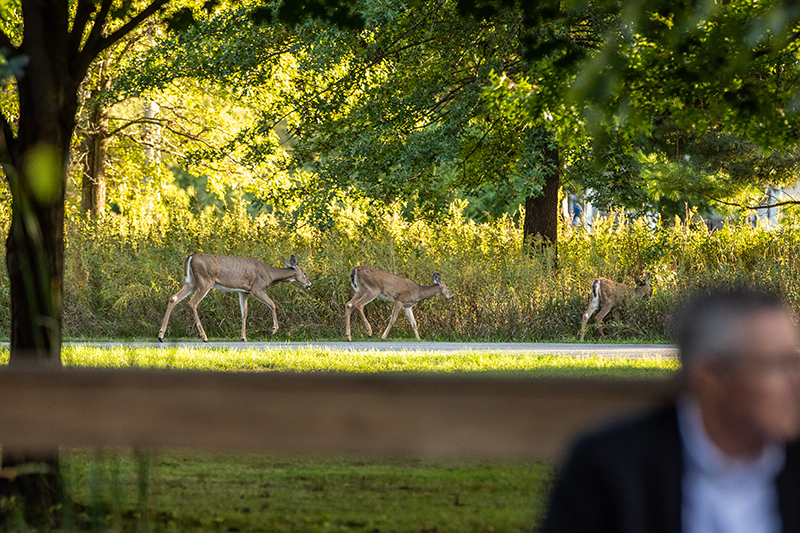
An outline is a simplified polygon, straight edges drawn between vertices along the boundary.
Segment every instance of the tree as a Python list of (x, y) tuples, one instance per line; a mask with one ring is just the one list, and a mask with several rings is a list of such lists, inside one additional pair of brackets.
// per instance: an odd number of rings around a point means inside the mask
[[(495, 72), (511, 77), (536, 77), (553, 92), (542, 110), (562, 105), (556, 95), (565, 82), (551, 80), (553, 58), (547, 53), (533, 63), (525, 59), (525, 44), (547, 47), (564, 38), (565, 23), (531, 35), (521, 30), (525, 17), (534, 15), (518, 9), (501, 9), (489, 20), (461, 16), (454, 1), (415, 4), (359, 2), (356, 9), (365, 22), (363, 30), (353, 31), (305, 19), (290, 29), (270, 21), (244, 31), (239, 30), (246, 7), (237, 8), (237, 17), (222, 12), (186, 34), (175, 36), (147, 55), (142, 80), (155, 87), (179, 76), (192, 76), (253, 92), (252, 81), (279, 88), (260, 112), (260, 119), (252, 131), (272, 131), (285, 123), (292, 146), (291, 155), (294, 168), (314, 169), (314, 179), (298, 181), (296, 188), (267, 198), (274, 203), (286, 202), (287, 195), (296, 199), (302, 212), (311, 213), (323, 224), (328, 204), (340, 195), (361, 195), (379, 202), (407, 201), (412, 213), (430, 215), (444, 208), (455, 195), (488, 189), (514, 191), (506, 201), (515, 210), (519, 200), (528, 199), (524, 228), (528, 237), (538, 235), (556, 242), (560, 161), (570, 157), (560, 156), (561, 140), (546, 119), (509, 120), (483, 93)], [(219, 52), (197, 56), (198, 47)], [(280, 149), (274, 145), (261, 153), (271, 155)], [(278, 33), (280, 39), (264, 39)]]
[[(747, 206), (746, 194), (762, 196), (765, 184), (781, 185), (795, 177), (798, 169), (797, 142), (800, 125), (800, 109), (797, 104), (799, 34), (797, 25), (800, 14), (793, 2), (750, 2), (744, 1), (687, 3), (630, 1), (618, 6), (611, 2), (596, 2), (598, 6), (620, 15), (621, 31), (605, 35), (600, 52), (582, 61), (566, 94), (567, 100), (581, 105), (599, 157), (618, 162), (603, 173), (594, 172), (593, 188), (610, 192), (605, 201), (648, 197), (662, 201), (691, 200), (707, 205), (732, 203)], [(638, 165), (644, 175), (631, 170)]]
[[(12, 220), (6, 244), (11, 303), (11, 327), (10, 366), (35, 364), (60, 365), (64, 252), (64, 209), (67, 157), (75, 125), (79, 89), (92, 62), (103, 52), (160, 9), (169, 0), (154, 0), (140, 10), (132, 12), (130, 3), (112, 11), (113, 0), (78, 0), (73, 3), (61, 0), (20, 0), (19, 4), (3, 3), (3, 21), (8, 22), (0, 32), (0, 46), (7, 64), (20, 67), (12, 70), (18, 98), (18, 117), (0, 116), (0, 158), (12, 195)], [(4, 489), (20, 496), (28, 519), (41, 521), (58, 497), (60, 488), (56, 453), (33, 457), (3, 449), (3, 467), (21, 463), (34, 463), (46, 466), (42, 475), (23, 475)]]

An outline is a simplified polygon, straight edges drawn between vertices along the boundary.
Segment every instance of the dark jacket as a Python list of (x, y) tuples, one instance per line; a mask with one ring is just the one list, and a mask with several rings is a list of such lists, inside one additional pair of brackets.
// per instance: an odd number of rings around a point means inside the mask
[[(557, 476), (545, 519), (540, 529), (541, 533), (681, 533), (681, 476), (683, 468), (681, 445), (675, 406), (670, 406), (647, 414), (642, 417), (590, 435), (578, 441)], [(778, 493), (784, 533), (800, 533), (800, 446), (793, 444), (787, 447), (786, 464), (778, 479)]]

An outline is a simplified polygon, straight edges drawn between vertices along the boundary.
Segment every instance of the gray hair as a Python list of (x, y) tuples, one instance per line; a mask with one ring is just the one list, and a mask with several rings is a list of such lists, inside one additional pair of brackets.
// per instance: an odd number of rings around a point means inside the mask
[(673, 323), (674, 337), (679, 349), (679, 354), (684, 370), (700, 360), (731, 361), (741, 353), (741, 346), (745, 343), (743, 323), (756, 314), (783, 310), (788, 312), (783, 302), (774, 295), (750, 290), (712, 290), (694, 297), (674, 316)]

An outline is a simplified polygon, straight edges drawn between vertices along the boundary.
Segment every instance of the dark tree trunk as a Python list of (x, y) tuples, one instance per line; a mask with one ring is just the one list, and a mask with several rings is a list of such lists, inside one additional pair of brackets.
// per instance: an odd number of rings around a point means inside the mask
[(107, 157), (109, 136), (108, 127), (109, 120), (108, 109), (99, 102), (99, 97), (108, 87), (110, 82), (107, 71), (110, 60), (106, 58), (97, 62), (98, 74), (96, 87), (92, 89), (88, 104), (90, 108), (88, 123), (85, 129), (85, 141), (86, 156), (83, 167), (82, 192), (81, 204), (82, 212), (96, 218), (102, 217), (105, 211), (106, 195), (106, 180), (105, 169)]
[[(64, 204), (66, 180), (66, 160), (75, 123), (78, 90), (92, 61), (102, 52), (165, 4), (169, 0), (156, 0), (108, 36), (105, 28), (112, 5), (112, 1), (21, 0), (22, 42), (17, 48), (9, 36), (0, 28), (0, 44), (7, 58), (23, 57), (27, 60), (20, 73), (16, 74), (19, 100), (19, 113), (16, 134), (5, 116), (1, 116), (0, 160), (12, 194), (12, 219), (6, 244), (11, 304), (10, 366), (59, 367), (63, 308), (64, 233)], [(5, 447), (3, 451), (3, 471), (15, 473), (0, 484), (3, 495), (16, 496), (16, 503), (33, 526), (48, 531), (53, 506), (61, 497), (57, 450), (35, 454), (23, 453)]]
[(543, 150), (548, 164), (548, 170), (541, 193), (534, 197), (527, 197), (525, 204), (525, 215), (523, 227), (523, 237), (526, 245), (535, 242), (537, 237), (541, 237), (543, 245), (555, 245), (557, 241), (558, 213), (559, 209), (559, 152), (557, 146), (548, 146)]
[[(67, 2), (22, 1), (24, 20), (23, 41), (19, 52), (28, 57), (28, 64), (17, 81), (20, 111), (16, 138), (7, 123), (3, 129), (4, 147), (3, 166), (12, 194), (12, 219), (6, 246), (11, 305), (10, 367), (46, 366), (60, 367), (62, 312), (62, 277), (64, 261), (64, 202), (66, 178), (66, 159), (77, 108), (77, 86), (70, 72), (65, 50), (69, 50), (66, 24), (58, 24), (58, 20), (67, 21)], [(16, 473), (2, 487), (5, 495), (14, 497), (15, 504), (30, 525), (47, 529), (54, 519), (51, 511), (61, 498), (58, 449), (34, 454), (3, 448), (3, 470)]]
[[(83, 171), (81, 207), (84, 214), (88, 214), (95, 218), (101, 218), (105, 212), (106, 186), (105, 167), (106, 163), (108, 146), (108, 110), (97, 104), (93, 105), (89, 120), (86, 141), (87, 152)], [(92, 99), (97, 94), (93, 90)]]

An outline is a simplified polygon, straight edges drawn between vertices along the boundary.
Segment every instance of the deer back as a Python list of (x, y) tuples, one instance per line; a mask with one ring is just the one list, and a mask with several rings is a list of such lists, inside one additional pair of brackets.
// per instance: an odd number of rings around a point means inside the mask
[(355, 290), (361, 292), (367, 291), (378, 292), (383, 299), (395, 300), (400, 299), (407, 294), (411, 293), (418, 289), (419, 285), (409, 279), (366, 265), (361, 265), (354, 268), (351, 274), (351, 281)]
[(249, 292), (254, 289), (263, 289), (293, 274), (285, 269), (274, 268), (256, 259), (207, 254), (193, 254), (190, 264), (195, 278), (199, 280), (204, 279), (210, 281), (216, 288)]
[(614, 281), (606, 278), (598, 278), (595, 283), (597, 283), (600, 300), (603, 304), (610, 303), (613, 305), (617, 305), (633, 297), (642, 298), (646, 298), (650, 296), (651, 288), (649, 284), (650, 280), (649, 274), (643, 282), (635, 278), (636, 285), (632, 286)]

